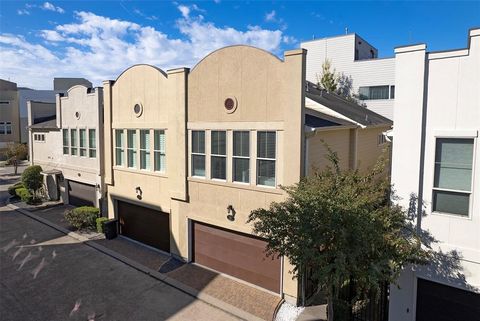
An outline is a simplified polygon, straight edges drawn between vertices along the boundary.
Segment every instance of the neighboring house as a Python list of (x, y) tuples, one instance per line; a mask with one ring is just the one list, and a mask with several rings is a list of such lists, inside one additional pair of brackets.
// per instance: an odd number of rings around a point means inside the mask
[(306, 91), (305, 72), (306, 51), (301, 49), (285, 52), (283, 61), (263, 50), (246, 46), (231, 46), (214, 51), (203, 59), (191, 70), (180, 68), (165, 72), (149, 65), (136, 65), (126, 70), (114, 81), (104, 81), (105, 182), (107, 186), (109, 216), (118, 218), (120, 234), (168, 253), (177, 258), (212, 269), (276, 294), (295, 304), (299, 301), (303, 285), (289, 273), (292, 268), (287, 258), (265, 258), (265, 241), (252, 235), (252, 225), (245, 223), (252, 209), (269, 207), (271, 202), (285, 200), (286, 194), (279, 186), (296, 184), (304, 174), (324, 165), (323, 137), (351, 168), (361, 164), (363, 168), (372, 167), (384, 146), (379, 146), (378, 135), (390, 128), (391, 122), (365, 108), (349, 103), (334, 95), (325, 94), (312, 87)]
[(395, 93), (395, 58), (378, 58), (378, 51), (366, 41), (357, 34), (353, 33), (340, 36), (318, 39), (301, 43), (301, 47), (308, 50), (307, 58), (306, 77), (307, 80), (316, 84), (321, 76), (322, 70), (322, 65), (327, 58), (331, 63), (332, 72), (334, 68), (338, 74), (343, 74), (343, 78), (350, 89), (350, 93), (357, 95), (361, 102), (365, 104), (369, 109), (390, 119), (393, 119), (393, 113)]
[(0, 79), (0, 160), (5, 159), (4, 153), (8, 144), (11, 143), (20, 143), (20, 128), (19, 103), (17, 84), (15, 83)]
[[(103, 168), (103, 88), (90, 88), (79, 84), (70, 88), (65, 95), (58, 93), (55, 104), (28, 102), (29, 129), (31, 164), (42, 166), (48, 193), (52, 199), (58, 199), (60, 196), (64, 203), (78, 206), (89, 205), (102, 208), (104, 199)], [(52, 109), (56, 110), (53, 117), (43, 115), (50, 114)]]
[(480, 29), (471, 29), (468, 36), (468, 48), (427, 53), (425, 44), (400, 47), (395, 49), (397, 95), (395, 105), (393, 137), (392, 183), (400, 198), (399, 202), (417, 219), (417, 227), (428, 241), (427, 234), (437, 240), (430, 245), (437, 251), (441, 251), (428, 266), (405, 269), (399, 280), (399, 287), (390, 286), (390, 321), (463, 320), (480, 320), (480, 149), (478, 139), (480, 127)]
[(83, 78), (53, 78), (53, 90), (40, 90), (21, 87), (18, 88), (19, 104), (20, 126), (20, 141), (23, 143), (28, 143), (28, 109), (27, 105), (28, 101), (33, 101), (49, 103), (56, 103), (56, 94), (63, 94), (67, 92), (67, 90), (75, 85), (83, 85), (87, 87), (92, 87), (92, 83)]

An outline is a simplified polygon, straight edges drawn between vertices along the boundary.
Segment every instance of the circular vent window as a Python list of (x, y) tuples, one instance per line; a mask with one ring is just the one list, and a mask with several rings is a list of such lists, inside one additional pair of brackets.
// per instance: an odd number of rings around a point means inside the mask
[(235, 97), (227, 97), (224, 102), (224, 106), (228, 114), (229, 113), (233, 113), (237, 107), (237, 101)]
[(80, 115), (81, 116), (79, 112), (77, 112), (79, 111), (75, 112), (75, 117), (76, 119), (80, 119)]
[(143, 111), (143, 106), (141, 104), (137, 103), (136, 105), (135, 103), (133, 110), (136, 116), (139, 117), (142, 115)]

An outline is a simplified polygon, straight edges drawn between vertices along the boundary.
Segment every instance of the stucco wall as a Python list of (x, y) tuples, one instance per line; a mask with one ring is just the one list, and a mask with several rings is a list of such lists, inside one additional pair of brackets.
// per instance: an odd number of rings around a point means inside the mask
[[(18, 92), (15, 90), (0, 90), (0, 101), (9, 103), (4, 104), (0, 104), (0, 122), (11, 122), (11, 126), (12, 130), (11, 134), (0, 134), (0, 151), (7, 146), (7, 143), (16, 142), (20, 142), (20, 120), (19, 111)], [(0, 155), (1, 160), (2, 155)]]

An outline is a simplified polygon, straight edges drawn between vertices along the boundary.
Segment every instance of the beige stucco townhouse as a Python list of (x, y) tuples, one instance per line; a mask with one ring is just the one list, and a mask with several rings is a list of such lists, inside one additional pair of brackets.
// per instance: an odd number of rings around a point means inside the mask
[(246, 46), (231, 46), (212, 52), (190, 70), (183, 68), (164, 71), (148, 65), (136, 65), (126, 70), (114, 81), (104, 81), (105, 182), (107, 186), (109, 216), (118, 218), (120, 234), (168, 253), (177, 258), (209, 268), (283, 297), (296, 304), (302, 290), (301, 285), (289, 272), (292, 268), (287, 258), (264, 257), (265, 241), (252, 235), (252, 226), (245, 222), (252, 209), (269, 206), (271, 202), (284, 200), (285, 194), (278, 186), (295, 184), (308, 171), (325, 166), (323, 138), (340, 151), (343, 167), (371, 166), (384, 147), (378, 139), (392, 125), (388, 120), (358, 105), (351, 106), (340, 98), (324, 93), (305, 82), (305, 50), (286, 51), (282, 60), (263, 50)]

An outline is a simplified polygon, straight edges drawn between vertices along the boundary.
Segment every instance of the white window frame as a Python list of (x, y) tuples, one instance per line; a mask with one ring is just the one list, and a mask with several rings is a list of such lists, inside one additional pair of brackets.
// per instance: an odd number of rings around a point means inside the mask
[[(226, 182), (227, 178), (228, 169), (227, 166), (227, 160), (228, 142), (228, 138), (227, 131), (225, 130), (218, 129), (214, 130), (211, 130), (210, 133), (210, 156), (209, 154), (210, 162), (210, 178), (215, 181), (217, 181)], [(225, 153), (224, 155), (220, 154), (214, 154), (212, 151), (212, 147), (213, 141), (212, 137), (214, 132), (223, 132), (225, 135)], [(213, 175), (213, 171), (212, 167), (213, 161), (211, 160), (215, 157), (219, 158), (223, 158), (225, 162), (225, 178), (215, 178), (211, 175)]]
[[(138, 147), (140, 159), (139, 165), (139, 169), (143, 171), (151, 171), (152, 169), (151, 158), (151, 134), (150, 129), (140, 129), (139, 132), (139, 145)], [(142, 132), (145, 132), (148, 136), (150, 140), (150, 143), (147, 144), (147, 139), (145, 142), (145, 148), (142, 148), (141, 144), (142, 140)], [(149, 161), (148, 164), (149, 166), (145, 168), (142, 168), (142, 153), (145, 153), (145, 158), (146, 162)]]
[[(473, 209), (474, 187), (476, 168), (475, 166), (476, 162), (476, 158), (478, 131), (470, 131), (436, 131), (433, 138), (433, 159), (431, 183), (431, 193), (430, 212), (435, 215), (446, 216), (458, 219), (472, 220)], [(466, 191), (448, 189), (435, 187), (435, 167), (436, 163), (435, 160), (437, 139), (473, 139), (472, 171), (470, 192)], [(470, 193), (468, 209), (468, 215), (464, 215), (438, 211), (434, 211), (434, 190), (449, 192), (454, 192), (466, 194)]]
[[(114, 133), (115, 159), (115, 166), (120, 167), (125, 167), (126, 162), (125, 155), (126, 155), (125, 150), (126, 134), (124, 129), (114, 129)], [(117, 133), (121, 133), (121, 137), (123, 138), (119, 147), (117, 144)], [(117, 151), (118, 151), (122, 152), (120, 153), (121, 157), (120, 162), (117, 156)]]
[(11, 135), (12, 133), (12, 123), (9, 121), (4, 121), (0, 122), (0, 134), (7, 135)]
[[(77, 154), (81, 157), (88, 157), (88, 133), (86, 128), (79, 128), (78, 131), (78, 140), (79, 154)], [(82, 147), (82, 131), (85, 135), (83, 145)], [(83, 154), (82, 156), (82, 152), (83, 150)]]
[[(70, 128), (70, 155), (73, 156), (77, 156), (79, 155), (78, 150), (78, 129), (76, 128)], [(75, 144), (73, 144), (73, 140), (72, 142), (73, 137), (75, 140)], [(75, 135), (72, 135), (73, 130), (75, 133)], [(75, 152), (75, 153), (72, 152), (76, 151)]]
[[(126, 164), (128, 169), (137, 169), (139, 168), (137, 158), (137, 154), (139, 147), (139, 139), (138, 130), (136, 129), (127, 129), (126, 141), (127, 141), (126, 149), (127, 153), (127, 162)], [(133, 132), (134, 133), (133, 142), (134, 142), (133, 147), (129, 147), (130, 138), (129, 137), (129, 132)], [(129, 159), (130, 159), (129, 155), (130, 151), (133, 154), (134, 166), (130, 166)]]
[[(231, 170), (232, 174), (232, 182), (237, 184), (250, 185), (251, 181), (251, 160), (250, 162), (252, 152), (251, 149), (251, 144), (252, 138), (251, 131), (247, 130), (233, 130), (232, 133), (232, 166)], [(235, 153), (235, 133), (238, 132), (244, 132), (248, 133), (248, 137), (249, 141), (248, 143), (249, 149), (249, 156), (236, 156)], [(234, 162), (235, 164), (235, 159), (247, 159), (248, 161), (249, 168), (248, 169), (249, 174), (248, 175), (248, 182), (244, 182), (235, 180), (235, 169)]]
[(45, 134), (36, 133), (35, 135), (34, 133), (34, 141), (37, 142), (41, 143), (45, 143)]
[[(88, 149), (88, 157), (91, 158), (96, 158), (97, 154), (97, 133), (96, 128), (88, 128), (87, 131)], [(93, 148), (90, 143), (91, 141), (91, 136), (90, 138), (92, 130), (95, 134), (93, 135), (95, 136), (93, 140), (94, 144)], [(92, 156), (93, 152), (96, 155)]]
[[(255, 184), (258, 186), (266, 188), (273, 188), (273, 189), (277, 188), (278, 174), (277, 162), (278, 154), (278, 131), (274, 130), (258, 130), (256, 134), (256, 138), (255, 147), (257, 151), (256, 156), (256, 160), (255, 164), (256, 168), (255, 177)], [(267, 158), (259, 157), (258, 152), (258, 141), (259, 141), (258, 137), (260, 132), (274, 132), (275, 134), (275, 158)], [(274, 185), (272, 186), (259, 184), (259, 160), (274, 161), (275, 174), (274, 181)]]
[[(205, 130), (200, 129), (198, 130), (191, 130), (190, 138), (191, 140), (191, 146), (190, 169), (191, 177), (200, 178), (206, 179), (207, 175), (207, 146), (207, 131)], [(200, 153), (196, 152), (193, 151), (193, 133), (195, 132), (203, 132), (204, 134), (204, 153)], [(193, 164), (194, 164), (193, 160), (194, 156), (203, 156), (204, 158), (205, 167), (204, 170), (205, 172), (203, 176), (194, 175)]]
[[(155, 129), (153, 132), (153, 168), (154, 172), (161, 173), (165, 173), (166, 171), (166, 140), (167, 138), (165, 129)], [(163, 132), (165, 143), (164, 149), (163, 152), (160, 146), (160, 142), (158, 143), (159, 147), (159, 150), (155, 149), (155, 140), (157, 136), (156, 133), (160, 133), (160, 136)], [(163, 170), (159, 169), (157, 171), (156, 166), (155, 158), (157, 154), (160, 159), (160, 164), (163, 155), (164, 162), (163, 166)]]
[[(63, 151), (63, 155), (70, 155), (70, 130), (67, 128), (63, 128), (62, 131), (62, 139)], [(66, 134), (67, 145), (65, 145), (65, 132)], [(66, 153), (65, 151), (66, 149)]]

